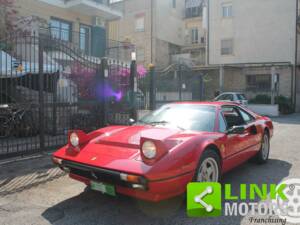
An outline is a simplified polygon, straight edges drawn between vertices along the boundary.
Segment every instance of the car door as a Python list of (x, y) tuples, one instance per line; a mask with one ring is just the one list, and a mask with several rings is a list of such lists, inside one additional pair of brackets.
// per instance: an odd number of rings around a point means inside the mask
[[(232, 134), (226, 133), (224, 140), (225, 157), (224, 162), (224, 170), (226, 171), (240, 164), (249, 158), (248, 150), (251, 145), (252, 141), (252, 137), (249, 131), (250, 127), (242, 134)], [(239, 110), (239, 107), (230, 105), (228, 106), (222, 106), (222, 114), (225, 120), (226, 124), (227, 131), (234, 126), (247, 126), (247, 124), (244, 120)]]
[(246, 153), (252, 154), (253, 155), (254, 154), (259, 150), (261, 142), (261, 138), (262, 138), (259, 132), (258, 131), (259, 129), (257, 124), (256, 123), (256, 119), (250, 114), (240, 107), (237, 107), (238, 111), (239, 109), (240, 114), (245, 122), (245, 132), (246, 136), (245, 138), (245, 142), (247, 142), (247, 146)]

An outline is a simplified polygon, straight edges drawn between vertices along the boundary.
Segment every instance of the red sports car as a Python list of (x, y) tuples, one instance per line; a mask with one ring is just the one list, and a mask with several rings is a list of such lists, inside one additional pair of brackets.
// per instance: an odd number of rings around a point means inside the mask
[(221, 175), (249, 159), (253, 158), (259, 163), (266, 163), (269, 155), (270, 139), (273, 134), (273, 124), (269, 118), (260, 116), (241, 106), (226, 102), (198, 102), (194, 103), (177, 103), (165, 105), (141, 119), (131, 126), (111, 126), (100, 129), (87, 134), (79, 130), (69, 132), (69, 140), (67, 145), (53, 154), (53, 160), (60, 168), (69, 173), (70, 178), (83, 182), (91, 188), (111, 195), (122, 194), (150, 201), (159, 201), (179, 195), (185, 192), (187, 184), (192, 181), (201, 182), (209, 181), (215, 182), (220, 180)]

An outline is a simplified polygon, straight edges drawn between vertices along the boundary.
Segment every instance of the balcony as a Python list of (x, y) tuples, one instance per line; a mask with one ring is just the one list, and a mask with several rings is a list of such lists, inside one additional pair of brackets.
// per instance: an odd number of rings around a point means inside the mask
[(203, 0), (186, 0), (185, 3), (185, 18), (188, 19), (198, 17), (202, 17), (203, 5)]
[(171, 62), (174, 64), (178, 64), (187, 66), (188, 68), (192, 68), (192, 67), (201, 65), (205, 65), (205, 54), (200, 54), (200, 53), (195, 55), (190, 53), (182, 53), (180, 54), (175, 54), (171, 56)]
[(48, 4), (63, 8), (68, 9), (73, 12), (89, 16), (93, 16), (100, 17), (106, 20), (113, 20), (122, 17), (122, 12), (116, 10), (111, 8), (108, 0), (38, 0)]

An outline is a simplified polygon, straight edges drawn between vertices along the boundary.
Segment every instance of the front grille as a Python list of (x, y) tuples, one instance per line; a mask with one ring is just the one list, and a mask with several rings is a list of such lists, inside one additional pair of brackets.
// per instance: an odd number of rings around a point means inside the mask
[[(111, 184), (118, 185), (126, 187), (132, 187), (132, 183), (129, 183), (125, 181), (121, 180), (120, 175), (121, 173), (116, 171), (108, 170), (90, 166), (77, 163), (69, 161), (63, 160), (62, 162), (62, 166), (67, 168), (70, 169), (70, 173), (92, 180)], [(142, 183), (146, 186), (146, 178), (145, 180), (144, 178)]]

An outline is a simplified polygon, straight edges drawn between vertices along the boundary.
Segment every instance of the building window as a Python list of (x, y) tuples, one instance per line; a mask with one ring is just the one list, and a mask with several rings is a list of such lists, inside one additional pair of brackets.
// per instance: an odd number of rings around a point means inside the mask
[(71, 36), (72, 24), (73, 23), (58, 19), (56, 19), (52, 18), (50, 21), (50, 28), (52, 37), (58, 39), (65, 41), (71, 41)]
[(261, 75), (247, 75), (246, 78), (246, 86), (247, 90), (252, 91), (270, 91), (271, 89), (271, 75), (269, 74), (265, 74)]
[(172, 0), (172, 6), (175, 10), (176, 6), (176, 0)]
[(91, 45), (91, 27), (89, 26), (84, 25), (80, 25), (80, 29), (79, 40), (80, 49), (85, 53), (88, 54), (90, 53)]
[(145, 31), (145, 17), (143, 16), (138, 16), (140, 17), (136, 17), (135, 25), (135, 29), (137, 32), (141, 32)]
[(202, 0), (186, 0), (185, 3), (185, 10), (186, 18), (199, 17), (203, 16), (202, 15)]
[(223, 5), (222, 6), (222, 14), (223, 18), (225, 18), (232, 17), (233, 13), (232, 15), (232, 4), (225, 4)]
[(198, 44), (199, 42), (199, 35), (198, 28), (192, 28), (191, 31), (191, 43), (194, 44)]
[(233, 53), (233, 39), (228, 39), (224, 40), (221, 40), (221, 55), (232, 55)]

